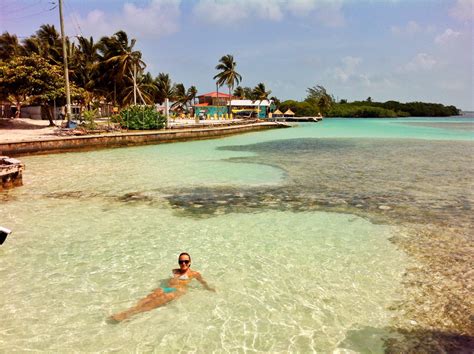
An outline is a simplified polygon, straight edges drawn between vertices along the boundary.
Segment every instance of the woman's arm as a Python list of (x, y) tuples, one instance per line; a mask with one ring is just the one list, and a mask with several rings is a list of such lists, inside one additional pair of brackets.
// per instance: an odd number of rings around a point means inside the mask
[(203, 278), (199, 272), (195, 272), (195, 278), (202, 284), (205, 289), (211, 291), (216, 292), (216, 290), (215, 288), (211, 288)]

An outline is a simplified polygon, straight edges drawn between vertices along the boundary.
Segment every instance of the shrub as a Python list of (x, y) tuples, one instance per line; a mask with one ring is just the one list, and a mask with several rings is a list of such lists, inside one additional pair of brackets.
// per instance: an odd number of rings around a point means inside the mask
[(124, 128), (135, 130), (141, 130), (162, 129), (166, 124), (166, 117), (156, 111), (155, 107), (151, 106), (131, 106), (121, 111), (119, 116), (114, 117), (119, 124)]
[(86, 129), (92, 130), (96, 129), (95, 117), (96, 117), (98, 110), (96, 109), (92, 110), (87, 110), (83, 112), (84, 123), (83, 124)]

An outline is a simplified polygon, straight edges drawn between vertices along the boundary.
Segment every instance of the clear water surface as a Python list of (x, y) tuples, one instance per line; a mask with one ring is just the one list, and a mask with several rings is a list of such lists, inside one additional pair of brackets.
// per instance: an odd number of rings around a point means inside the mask
[[(471, 227), (470, 210), (472, 199), (472, 159), (473, 119), (450, 119), (349, 120), (334, 119), (315, 124), (301, 124), (293, 128), (254, 133), (213, 140), (21, 158), (26, 164), (23, 187), (0, 194), (0, 224), (15, 230), (0, 249), (0, 351), (5, 352), (42, 351), (53, 352), (90, 351), (113, 352), (328, 352), (350, 350), (357, 352), (383, 352), (385, 339), (394, 335), (385, 330), (397, 320), (391, 306), (399, 300), (403, 272), (416, 262), (389, 240), (409, 223), (436, 223), (441, 217)], [(175, 302), (115, 326), (105, 321), (109, 315), (128, 307), (166, 281), (180, 251), (187, 251), (193, 256), (193, 265), (219, 292), (210, 294), (195, 283), (188, 294)]]

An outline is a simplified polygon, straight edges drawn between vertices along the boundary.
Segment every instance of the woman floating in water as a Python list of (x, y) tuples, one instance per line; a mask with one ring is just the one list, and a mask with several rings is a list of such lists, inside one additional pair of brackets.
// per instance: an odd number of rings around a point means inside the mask
[(165, 304), (181, 296), (186, 293), (188, 283), (193, 279), (198, 280), (207, 290), (215, 292), (215, 289), (210, 287), (202, 277), (200, 273), (191, 269), (191, 256), (187, 253), (181, 253), (178, 258), (179, 269), (172, 269), (172, 276), (168, 283), (168, 287), (162, 287), (157, 289), (141, 300), (133, 307), (127, 310), (111, 316), (111, 319), (117, 321), (122, 321), (138, 313), (149, 311)]

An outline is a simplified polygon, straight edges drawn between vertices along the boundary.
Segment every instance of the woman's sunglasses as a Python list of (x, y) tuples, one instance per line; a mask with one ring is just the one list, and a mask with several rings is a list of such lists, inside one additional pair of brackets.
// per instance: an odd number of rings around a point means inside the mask
[(190, 260), (178, 260), (178, 263), (181, 264), (189, 264), (190, 262)]

